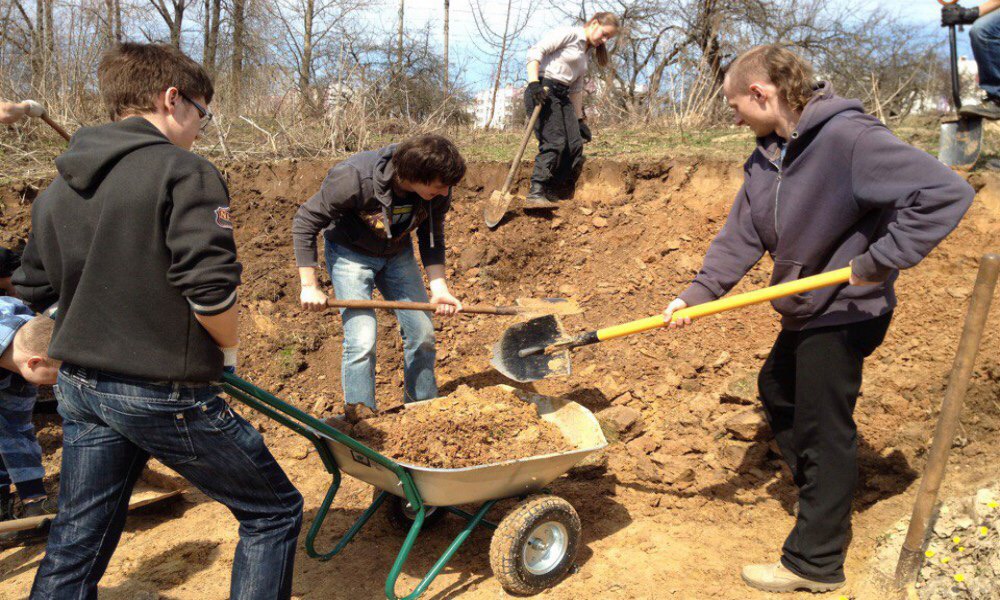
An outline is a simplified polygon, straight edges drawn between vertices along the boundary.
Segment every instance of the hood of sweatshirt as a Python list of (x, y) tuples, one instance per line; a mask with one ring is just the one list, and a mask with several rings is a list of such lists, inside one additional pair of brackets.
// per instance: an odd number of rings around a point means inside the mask
[(101, 183), (108, 172), (125, 156), (134, 151), (148, 146), (172, 143), (153, 124), (141, 117), (131, 117), (120, 121), (99, 126), (82, 128), (73, 135), (68, 150), (55, 160), (58, 172), (71, 188), (81, 193), (92, 189)]
[[(802, 147), (831, 119), (843, 113), (851, 113), (866, 114), (863, 105), (859, 100), (843, 98), (835, 95), (830, 83), (821, 80), (814, 89), (814, 93), (803, 110), (802, 115), (788, 142), (788, 152), (786, 152), (786, 164), (792, 160)], [(758, 148), (770, 162), (778, 162), (783, 141), (774, 132), (771, 135), (757, 139)]]

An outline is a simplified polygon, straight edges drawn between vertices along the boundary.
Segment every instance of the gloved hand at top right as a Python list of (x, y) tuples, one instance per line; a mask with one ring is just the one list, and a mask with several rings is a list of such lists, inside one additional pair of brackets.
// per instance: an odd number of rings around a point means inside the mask
[(965, 8), (955, 4), (951, 5), (947, 5), (942, 8), (942, 26), (961, 25), (973, 24), (980, 16), (979, 7)]

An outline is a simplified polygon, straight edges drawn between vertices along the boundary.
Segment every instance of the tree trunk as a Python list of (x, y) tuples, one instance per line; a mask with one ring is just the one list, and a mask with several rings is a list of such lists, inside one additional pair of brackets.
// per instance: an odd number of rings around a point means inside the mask
[(218, 43), (218, 37), (220, 24), (221, 0), (205, 0), (205, 8), (206, 16), (202, 63), (210, 75), (214, 76), (216, 68), (216, 59)]
[(174, 0), (173, 4), (174, 10), (174, 16), (173, 21), (170, 25), (170, 44), (179, 49), (181, 48), (181, 42), (183, 15), (186, 7), (185, 4), (186, 0)]
[(231, 79), (231, 97), (235, 102), (239, 98), (242, 89), (244, 45), (245, 21), (245, 4), (246, 0), (232, 0), (233, 28), (233, 44), (231, 62), (231, 71), (230, 75)]
[(397, 53), (397, 77), (402, 78), (404, 70), (403, 62), (404, 50), (404, 4), (405, 0), (400, 0), (399, 4), (398, 19), (399, 17), (398, 30)]
[(509, 20), (512, 4), (512, 0), (508, 0), (507, 8), (505, 18), (504, 34), (501, 40), (501, 45), (495, 80), (492, 93), (490, 108), (485, 128), (488, 129), (491, 127), (495, 111), (496, 100), (501, 81), (503, 64), (505, 59), (505, 53), (508, 40), (509, 24)]
[(301, 60), (299, 67), (299, 87), (302, 103), (308, 107), (313, 105), (310, 89), (313, 48), (313, 31), (315, 0), (306, 0), (305, 5), (303, 28), (302, 53)]
[(444, 33), (443, 31), (444, 41), (443, 57), (444, 75), (443, 89), (446, 99), (449, 92), (449, 32), (450, 10), (450, 0), (444, 0)]

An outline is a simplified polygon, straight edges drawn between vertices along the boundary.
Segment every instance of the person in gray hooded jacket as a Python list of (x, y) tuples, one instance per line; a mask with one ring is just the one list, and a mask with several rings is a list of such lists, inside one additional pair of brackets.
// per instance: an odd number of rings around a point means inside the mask
[[(345, 300), (370, 300), (376, 287), (385, 299), (395, 301), (431, 302), (439, 304), (437, 314), (452, 315), (461, 310), (461, 304), (450, 292), (445, 277), (445, 216), (451, 205), (451, 188), (465, 176), (465, 161), (451, 140), (437, 135), (423, 135), (377, 150), (357, 154), (331, 168), (318, 193), (303, 204), (294, 217), (292, 228), (295, 255), (300, 274), (302, 307), (308, 310), (324, 310), (328, 297), (319, 289), (315, 271), (318, 266), (316, 236), (324, 231), (326, 264), (337, 298)], [(372, 309), (341, 309), (344, 331), (342, 363), (342, 382), (348, 419), (354, 420), (361, 405), (376, 410), (375, 381), (376, 317)], [(438, 393), (434, 374), (435, 344), (433, 324), (428, 314), (418, 311), (396, 310), (404, 341), (404, 401), (433, 399)], [(429, 301), (414, 255), (411, 234), (414, 230), (431, 292)]]
[[(882, 343), (897, 302), (893, 287), (900, 270), (913, 267), (955, 228), (973, 200), (974, 191), (963, 179), (928, 154), (898, 140), (880, 121), (864, 113), (861, 102), (836, 97), (827, 83), (814, 83), (811, 67), (791, 51), (778, 46), (759, 46), (738, 57), (727, 72), (723, 88), (738, 125), (748, 125), (758, 137), (758, 146), (744, 166), (745, 179), (722, 230), (712, 242), (694, 282), (663, 311), (668, 322), (676, 310), (717, 299), (727, 293), (767, 251), (774, 260), (772, 285), (849, 266), (853, 269), (850, 283), (773, 301), (783, 327), (758, 377), (759, 391), (771, 429), (799, 490), (799, 509), (794, 527), (783, 547), (780, 563), (744, 566), (742, 577), (750, 586), (767, 591), (829, 591), (841, 587), (852, 500), (857, 481), (857, 429), (852, 415), (861, 384), (863, 361)], [(686, 325), (690, 320), (678, 319), (671, 327)]]

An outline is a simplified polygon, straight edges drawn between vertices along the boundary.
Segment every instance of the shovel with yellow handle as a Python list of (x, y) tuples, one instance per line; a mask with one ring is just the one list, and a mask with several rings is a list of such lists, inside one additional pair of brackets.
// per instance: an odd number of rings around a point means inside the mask
[[(493, 349), (492, 366), (508, 378), (521, 382), (534, 381), (556, 375), (568, 375), (571, 371), (570, 350), (580, 347), (669, 325), (661, 314), (614, 326), (587, 332), (571, 337), (565, 336), (560, 321), (552, 314), (514, 325), (506, 330), (503, 336)], [(761, 303), (830, 286), (848, 283), (851, 275), (849, 267), (772, 286), (679, 310), (673, 314), (671, 322), (687, 318), (695, 319), (743, 307)]]

